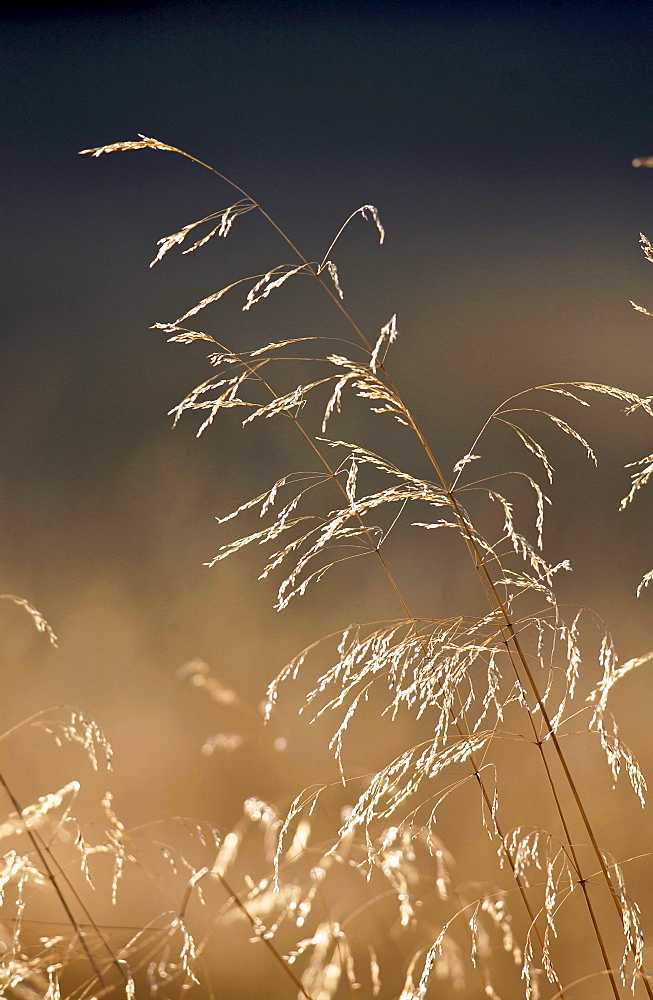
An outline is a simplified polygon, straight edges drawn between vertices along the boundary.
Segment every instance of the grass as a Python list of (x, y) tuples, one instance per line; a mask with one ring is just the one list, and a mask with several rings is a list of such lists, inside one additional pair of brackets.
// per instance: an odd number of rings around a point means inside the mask
[[(154, 324), (174, 343), (208, 345), (211, 374), (171, 411), (175, 421), (195, 414), (202, 435), (226, 409), (239, 409), (243, 424), (275, 418), (293, 429), (301, 469), (286, 472), (219, 522), (250, 526), (224, 542), (207, 564), (212, 567), (247, 547), (268, 547), (260, 577), (277, 579), (276, 607), (281, 612), (298, 597), (332, 587), (362, 559), (384, 582), (394, 610), (364, 624), (351, 621), (312, 642), (271, 680), (263, 713), (268, 721), (288, 685), (308, 684), (304, 707), (320, 733), (328, 726), (336, 780), (310, 782), (286, 809), (250, 797), (242, 821), (224, 837), (206, 824), (183, 824), (182, 845), (166, 846), (154, 831), (128, 832), (114, 813), (110, 795), (101, 796), (103, 836), (91, 842), (75, 820), (76, 784), (25, 807), (1, 777), (13, 814), (1, 828), (24, 846), (7, 852), (0, 884), (13, 892), (3, 968), (6, 992), (21, 996), (220, 995), (219, 964), (210, 957), (221, 934), (238, 921), (283, 973), (287, 994), (317, 1000), (360, 994), (415, 1000), (429, 995), (546, 998), (653, 996), (653, 984), (644, 967), (643, 915), (626, 886), (623, 866), (603, 843), (581, 767), (588, 753), (604, 755), (615, 783), (623, 773), (633, 788), (627, 823), (639, 823), (647, 785), (635, 758), (621, 739), (610, 709), (612, 689), (625, 675), (653, 660), (650, 652), (620, 665), (608, 629), (586, 609), (563, 607), (556, 584), (568, 563), (550, 564), (542, 547), (552, 474), (548, 430), (595, 463), (594, 448), (566, 413), (603, 397), (624, 409), (653, 415), (653, 400), (613, 386), (580, 381), (542, 385), (514, 395), (489, 414), (468, 450), (449, 473), (392, 375), (390, 359), (401, 329), (395, 315), (374, 336), (360, 328), (347, 309), (335, 257), (341, 233), (359, 215), (385, 240), (377, 208), (365, 204), (347, 219), (319, 262), (309, 261), (251, 195), (198, 159), (152, 138), (87, 150), (93, 155), (144, 148), (172, 152), (213, 173), (237, 198), (231, 205), (162, 239), (152, 265), (180, 246), (189, 253), (230, 232), (242, 214), (255, 212), (276, 231), (290, 261), (216, 290), (173, 321)], [(334, 339), (311, 335), (274, 341), (240, 353), (196, 325), (224, 295), (240, 295), (244, 312), (302, 277), (318, 285), (334, 317)], [(438, 538), (451, 533), (475, 591), (469, 607), (443, 617), (413, 607), (416, 586), (407, 577), (400, 549), (407, 527), (422, 533), (425, 566), (438, 559)], [(84, 879), (113, 901), (126, 880), (155, 885), (169, 902), (130, 929), (95, 914)], [(468, 798), (475, 807), (483, 878), (458, 876), (454, 848), (442, 839)], [(109, 745), (96, 727), (75, 715), (66, 719), (29, 719), (61, 741), (83, 745), (96, 768)], [(23, 916), (49, 894), (65, 915), (66, 932), (38, 942), (23, 931)], [(199, 661), (182, 668), (183, 676), (217, 703), (252, 712)], [(495, 432), (511, 433), (524, 452), (523, 468), (491, 470), (484, 458)], [(378, 735), (368, 765), (350, 767), (346, 747), (357, 724)], [(343, 441), (347, 408), (357, 408), (367, 444)], [(653, 457), (636, 461), (627, 504), (652, 475)], [(238, 746), (238, 733), (205, 743), (205, 752)], [(45, 621), (25, 603), (41, 630)]]

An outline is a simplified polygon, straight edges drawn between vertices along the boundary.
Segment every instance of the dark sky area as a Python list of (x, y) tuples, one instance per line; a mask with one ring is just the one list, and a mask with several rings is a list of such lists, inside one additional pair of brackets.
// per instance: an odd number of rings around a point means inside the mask
[[(236, 725), (173, 677), (177, 666), (198, 656), (254, 706), (287, 657), (338, 619), (331, 590), (281, 617), (272, 612), (273, 590), (255, 582), (260, 563), (253, 557), (209, 571), (202, 565), (225, 540), (213, 520), (274, 480), (290, 449), (271, 422), (247, 433), (228, 419), (197, 440), (192, 416), (172, 431), (167, 413), (208, 371), (202, 347), (168, 344), (151, 324), (173, 318), (230, 280), (288, 261), (286, 248), (254, 213), (238, 220), (231, 235), (187, 257), (172, 253), (149, 271), (158, 239), (230, 203), (229, 190), (207, 172), (171, 154), (142, 151), (90, 159), (77, 151), (146, 134), (186, 150), (249, 190), (311, 260), (319, 260), (347, 214), (366, 202), (378, 206), (388, 237), (379, 248), (373, 226), (357, 220), (344, 236), (338, 260), (349, 309), (372, 337), (395, 311), (402, 336), (393, 347), (394, 370), (447, 468), (463, 455), (486, 416), (506, 395), (541, 382), (584, 379), (652, 392), (653, 321), (631, 309), (631, 299), (653, 310), (653, 273), (638, 244), (640, 230), (653, 238), (653, 171), (632, 169), (633, 157), (653, 154), (652, 5), (621, 0), (422, 3), (218, 2), (23, 6), (0, 14), (2, 317), (0, 328), (0, 591), (22, 595), (40, 608), (60, 635), (60, 649), (50, 652), (13, 606), (1, 608), (0, 664), (11, 684), (3, 696), (2, 729), (47, 704), (73, 703), (99, 718), (125, 761), (138, 748), (138, 764), (116, 782), (133, 822), (176, 811), (232, 816), (249, 783), (283, 799), (282, 777), (261, 778), (260, 758), (219, 763), (198, 754), (206, 734)], [(650, 649), (651, 593), (635, 601), (634, 588), (652, 564), (649, 489), (627, 513), (617, 512), (629, 480), (623, 464), (650, 452), (650, 426), (602, 401), (579, 422), (598, 448), (600, 472), (584, 464), (572, 441), (550, 437), (560, 475), (548, 536), (553, 561), (572, 555), (569, 600), (598, 607), (629, 657)], [(288, 286), (248, 314), (227, 298), (206, 321), (233, 344), (339, 328), (328, 302)], [(455, 568), (439, 566), (407, 584), (436, 605), (465, 595)], [(26, 795), (43, 793), (38, 761), (20, 760)], [(371, 606), (377, 584), (357, 582)], [(499, 435), (494, 459), (504, 458)]]

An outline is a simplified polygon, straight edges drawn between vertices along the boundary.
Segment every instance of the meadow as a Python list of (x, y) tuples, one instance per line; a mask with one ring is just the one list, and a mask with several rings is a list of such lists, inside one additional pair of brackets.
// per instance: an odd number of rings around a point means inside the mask
[[(441, 458), (453, 416), (444, 412), (436, 429), (424, 427), (412, 398), (420, 393), (394, 375), (393, 358), (410, 348), (397, 315), (371, 330), (349, 312), (348, 275), (338, 265), (340, 244), (355, 232), (361, 257), (386, 237), (381, 212), (373, 204), (356, 207), (312, 261), (248, 192), (183, 150), (144, 136), (83, 152), (95, 156), (141, 149), (176, 155), (213, 174), (227, 205), (161, 239), (151, 265), (176, 252), (195, 253), (232, 234), (250, 212), (278, 237), (279, 261), (211, 291), (173, 320), (157, 320), (152, 327), (170, 343), (206, 350), (206, 377), (170, 412), (174, 423), (194, 421), (196, 435), (236, 435), (263, 427), (259, 492), (218, 515), (221, 543), (206, 555), (206, 566), (228, 575), (233, 561), (251, 553), (281, 615), (305, 601), (308, 642), (273, 674), (260, 705), (218, 677), (201, 658), (181, 665), (177, 677), (229, 724), (200, 741), (203, 755), (232, 757), (251, 744), (285, 776), (278, 802), (247, 794), (241, 816), (227, 829), (197, 817), (127, 829), (112, 800), (110, 735), (79, 713), (38, 712), (2, 738), (29, 745), (37, 728), (64, 754), (88, 758), (78, 777), (29, 803), (0, 775), (9, 805), (3, 823), (3, 977), (5, 994), (18, 997), (219, 996), (226, 991), (322, 1000), (358, 995), (417, 1000), (423, 997), (653, 997), (645, 950), (651, 857), (640, 845), (647, 841), (646, 779), (612, 712), (635, 672), (651, 670), (650, 647), (622, 661), (603, 617), (566, 599), (567, 559), (549, 559), (546, 543), (560, 453), (573, 455), (573, 467), (598, 463), (591, 413), (606, 406), (624, 424), (653, 417), (652, 399), (622, 387), (585, 380), (518, 387), (490, 413), (474, 413), (478, 431), (452, 463)], [(295, 315), (262, 343), (231, 344), (218, 313), (230, 301), (246, 314), (278, 296)], [(622, 507), (629, 508), (653, 474), (653, 456), (632, 455)], [(53, 644), (57, 638), (39, 611), (22, 598), (6, 595)], [(93, 822), (78, 817), (81, 784), (97, 792)], [(649, 601), (653, 570), (632, 583), (632, 600)], [(330, 313), (333, 335), (314, 332), (310, 318), (315, 308)], [(642, 236), (642, 252), (653, 263), (652, 245)]]

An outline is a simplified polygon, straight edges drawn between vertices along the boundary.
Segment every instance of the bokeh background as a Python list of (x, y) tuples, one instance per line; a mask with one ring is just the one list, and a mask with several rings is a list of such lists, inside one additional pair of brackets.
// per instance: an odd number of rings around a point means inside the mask
[[(71, 704), (99, 722), (115, 747), (115, 806), (129, 827), (174, 815), (202, 816), (226, 831), (237, 820), (244, 797), (258, 794), (285, 807), (307, 780), (335, 776), (322, 737), (295, 718), (303, 689), (288, 691), (271, 735), (261, 735), (257, 712), (268, 682), (300, 647), (353, 618), (377, 618), (387, 596), (372, 566), (327, 581), (281, 616), (273, 611), (274, 585), (255, 582), (261, 565), (255, 552), (208, 569), (203, 565), (230, 536), (214, 520), (306, 460), (273, 421), (243, 430), (230, 414), (197, 441), (192, 416), (172, 430), (168, 410), (209, 373), (203, 346), (168, 344), (152, 323), (171, 319), (227, 282), (287, 261), (286, 248), (254, 213), (237, 221), (231, 236), (186, 257), (173, 253), (149, 271), (159, 238), (230, 203), (229, 191), (211, 175), (179, 157), (147, 151), (90, 159), (78, 150), (146, 134), (189, 151), (250, 190), (310, 259), (320, 259), (347, 214), (366, 202), (378, 206), (388, 237), (379, 248), (373, 228), (357, 220), (342, 240), (337, 257), (349, 309), (372, 338), (395, 311), (401, 335), (391, 355), (395, 373), (447, 468), (465, 453), (487, 414), (506, 396), (536, 383), (583, 379), (650, 393), (653, 321), (631, 309), (629, 299), (653, 308), (653, 273), (638, 244), (640, 230), (653, 236), (653, 175), (631, 167), (632, 158), (653, 152), (650, 60), (653, 18), (648, 2), (473, 2), (469, 3), (204, 2), (20, 7), (0, 19), (2, 263), (2, 323), (0, 335), (0, 590), (27, 598), (47, 617), (60, 639), (53, 651), (18, 607), (0, 606), (3, 730), (47, 706)], [(617, 510), (630, 480), (624, 464), (650, 452), (650, 426), (639, 416), (624, 417), (613, 402), (600, 402), (578, 420), (599, 453), (599, 470), (584, 461), (574, 443), (546, 430), (558, 475), (545, 539), (553, 562), (569, 556), (575, 571), (562, 582), (564, 600), (593, 608), (608, 622), (623, 660), (651, 648), (651, 592), (636, 600), (636, 584), (653, 564), (649, 495), (643, 493), (626, 513)], [(235, 347), (309, 333), (346, 335), (327, 298), (289, 285), (247, 314), (227, 298), (206, 318), (213, 332)], [(399, 571), (422, 612), (435, 615), (477, 608), (471, 580), (447, 541), (424, 557), (423, 540), (407, 533), (396, 547)], [(24, 801), (45, 793), (70, 766), (42, 736), (6, 742), (6, 769)], [(631, 677), (622, 697), (622, 733), (644, 762), (653, 762), (649, 672)], [(242, 702), (222, 707), (175, 676), (182, 664), (199, 658)], [(581, 759), (598, 817), (616, 815), (604, 761), (595, 772)], [(451, 818), (446, 831), (472, 860), (478, 820), (474, 811)], [(200, 754), (204, 740), (217, 731), (245, 734), (244, 744), (231, 753)], [(496, 469), (516, 460), (513, 444), (499, 434), (488, 440), (488, 455)], [(635, 854), (629, 822), (609, 831), (615, 854)], [(373, 728), (351, 749), (353, 769), (369, 766), (366, 742), (385, 739)], [(353, 408), (347, 433), (366, 435), (361, 413)], [(271, 741), (281, 733), (289, 749), (275, 755)]]

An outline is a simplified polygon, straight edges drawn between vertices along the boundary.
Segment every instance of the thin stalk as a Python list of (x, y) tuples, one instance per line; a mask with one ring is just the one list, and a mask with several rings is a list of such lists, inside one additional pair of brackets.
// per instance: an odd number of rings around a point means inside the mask
[[(539, 689), (528, 663), (512, 621), (475, 539), (470, 531), (457, 499), (451, 490), (433, 453), (400, 396), (398, 396), (414, 431), (423, 447), (454, 509), (463, 536), (473, 558), (474, 565), (491, 607), (501, 614), (508, 637), (518, 657), (546, 727), (548, 736), (553, 744), (575, 802), (617, 909), (620, 919), (621, 912), (606, 865), (576, 786), (540, 694)], [(596, 937), (615, 998), (619, 1000), (619, 993), (595, 912), (590, 899), (557, 790), (545, 756), (542, 741), (536, 740), (546, 774), (547, 779), (574, 863)], [(517, 667), (510, 652), (510, 645), (506, 641), (506, 646), (515, 674), (519, 680)], [(537, 737), (532, 713), (527, 711), (534, 732)], [(653, 991), (645, 980), (646, 991), (653, 999)]]
[[(108, 993), (109, 987), (87, 941), (83, 930), (72, 911), (65, 895), (58, 884), (57, 877), (49, 863), (45, 852), (25, 818), (22, 808), (14, 795), (3, 774), (0, 772), (0, 782), (22, 822), (26, 833), (65, 912), (67, 919), (72, 927), (80, 942), (97, 980), (101, 985), (104, 992)], [(93, 928), (97, 930), (94, 923)]]
[(281, 965), (285, 972), (290, 978), (305, 1000), (312, 1000), (311, 996), (306, 991), (301, 981), (296, 975), (269, 939), (265, 936), (259, 933), (259, 926), (237, 894), (232, 888), (223, 875), (216, 871), (211, 872), (216, 875), (225, 890), (238, 908), (243, 914), (253, 929), (257, 937), (268, 949), (273, 956), (276, 962)]

